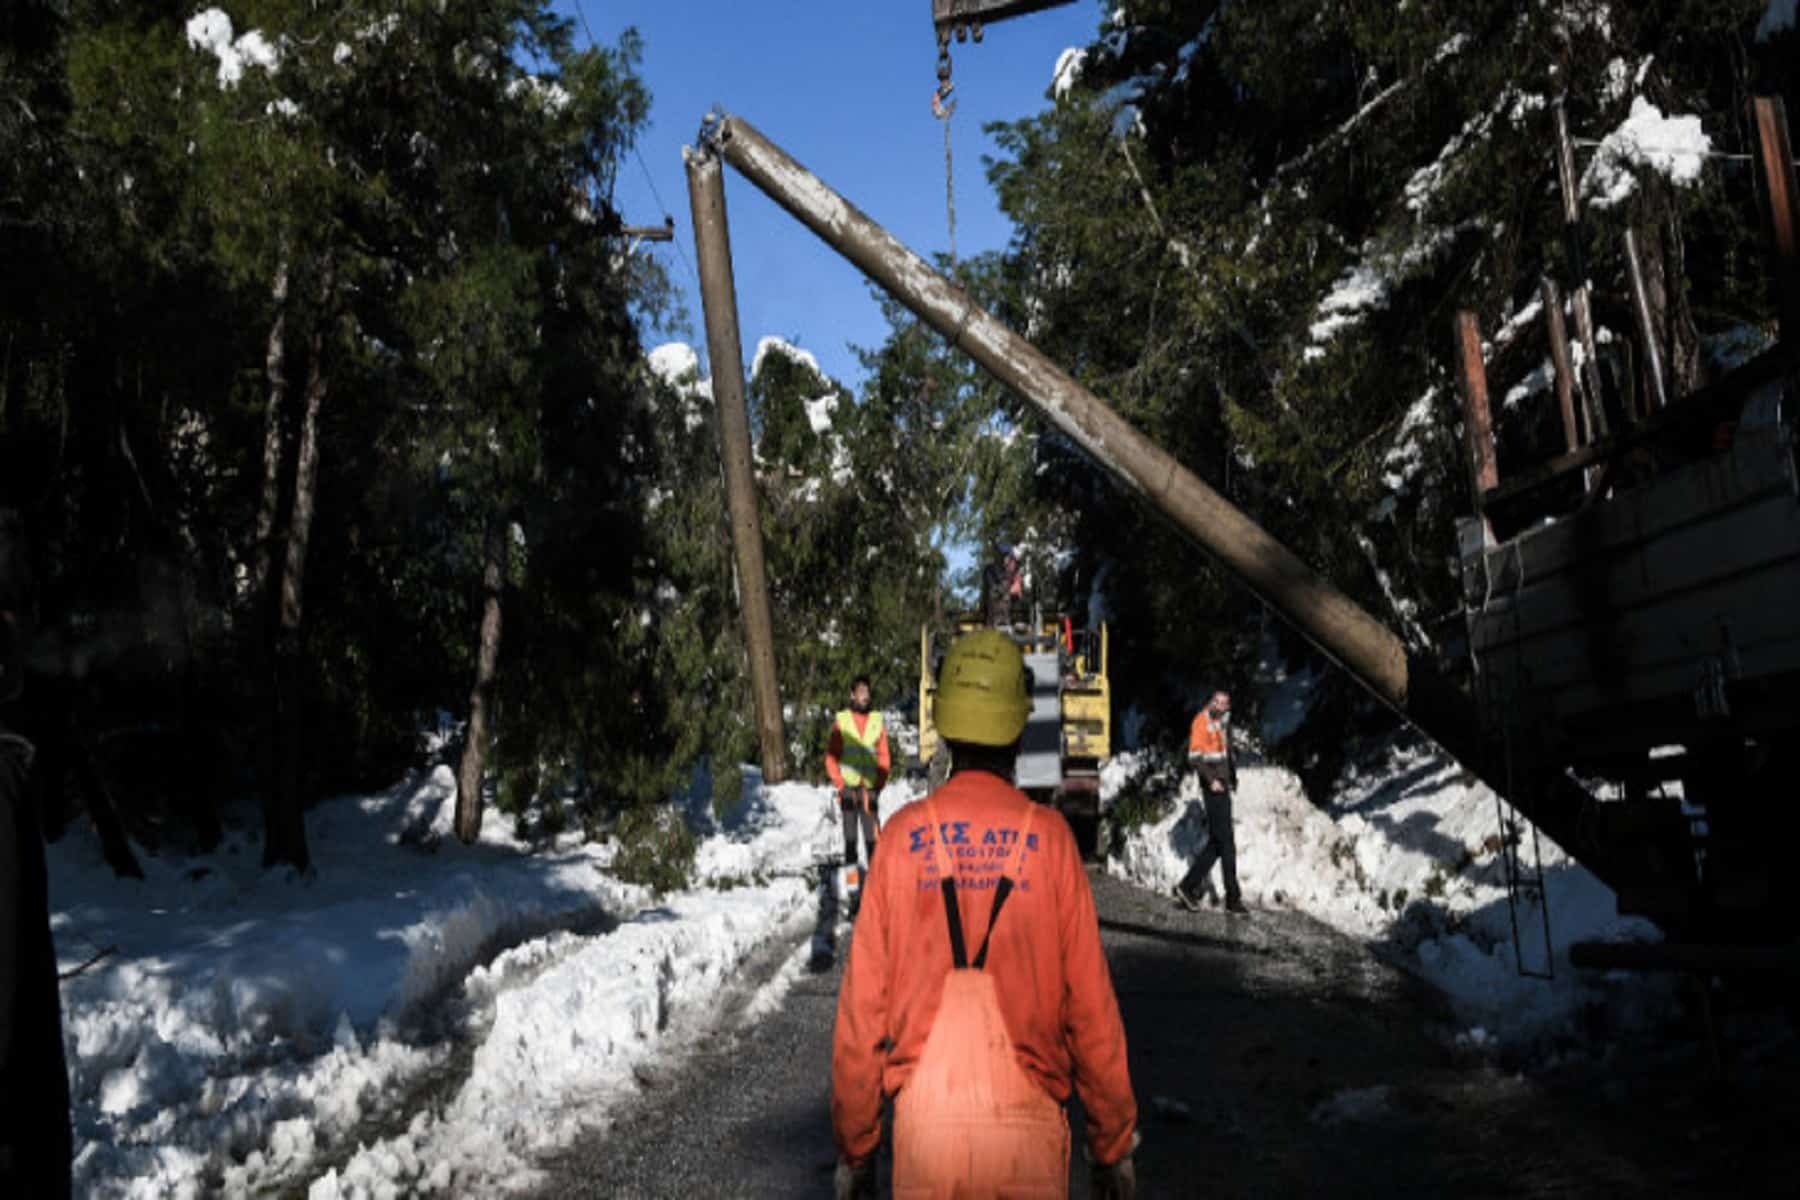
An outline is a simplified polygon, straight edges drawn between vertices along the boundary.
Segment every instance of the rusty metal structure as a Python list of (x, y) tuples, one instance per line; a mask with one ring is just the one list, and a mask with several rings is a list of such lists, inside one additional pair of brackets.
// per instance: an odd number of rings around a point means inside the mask
[[(1626, 230), (1622, 247), (1636, 342), (1583, 361), (1585, 430), (1577, 429), (1569, 397), (1575, 386), (1558, 291), (1545, 281), (1547, 331), (1568, 450), (1503, 481), (1495, 454), (1480, 352), (1458, 356), (1474, 508), (1459, 530), (1469, 684), (1483, 737), (1477, 754), (1526, 784), (1556, 774), (1582, 779), (1591, 793), (1568, 848), (1579, 857), (1604, 856), (1621, 912), (1653, 918), (1673, 939), (1658, 948), (1576, 947), (1576, 965), (1701, 971), (1792, 970), (1800, 901), (1782, 882), (1800, 819), (1800, 462), (1795, 455), (1800, 414), (1800, 264), (1794, 167), (1780, 100), (1761, 96), (1750, 106), (1759, 134), (1761, 192), (1774, 272), (1783, 302), (1780, 336), (1772, 347), (1685, 397), (1672, 394), (1636, 233)], [(1456, 325), (1459, 348), (1475, 338), (1473, 314), (1462, 313)], [(1787, 947), (1780, 952), (1748, 953), (1744, 946)]]
[(971, 34), (978, 43), (982, 38), (985, 26), (999, 21), (1069, 4), (1075, 0), (932, 0), (932, 15), (940, 46), (945, 45), (953, 34), (960, 41)]

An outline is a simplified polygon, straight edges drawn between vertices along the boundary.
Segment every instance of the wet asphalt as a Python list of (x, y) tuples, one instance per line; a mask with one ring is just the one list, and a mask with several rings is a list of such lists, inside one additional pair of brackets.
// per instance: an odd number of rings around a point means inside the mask
[[(1645, 1043), (1572, 1048), (1555, 1068), (1526, 1071), (1455, 1046), (1452, 1016), (1436, 993), (1351, 940), (1300, 914), (1278, 910), (1234, 918), (1214, 909), (1186, 913), (1159, 897), (1096, 872), (1090, 874), (1126, 1028), (1144, 1141), (1136, 1160), (1142, 1197), (1799, 1195), (1800, 1058), (1791, 1035), (1749, 1018), (1728, 1046), (1731, 1068), (1722, 1077), (1702, 1040), (1678, 1028)], [(830, 1197), (833, 1154), (828, 1111), (830, 1039), (838, 981), (851, 934), (827, 911), (814, 931), (811, 969), (802, 972), (777, 1011), (750, 1020), (742, 1015), (744, 998), (802, 947), (774, 946), (747, 968), (742, 993), (721, 997), (716, 1022), (678, 1063), (639, 1077), (640, 1090), (569, 1150), (542, 1164), (546, 1176), (535, 1197)], [(1071, 1197), (1088, 1195), (1078, 1106)]]

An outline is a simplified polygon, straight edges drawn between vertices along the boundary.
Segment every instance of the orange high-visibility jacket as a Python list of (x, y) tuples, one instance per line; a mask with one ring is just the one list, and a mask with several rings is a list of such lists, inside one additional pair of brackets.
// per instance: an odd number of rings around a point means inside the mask
[[(884, 722), (878, 713), (857, 713), (847, 709), (839, 712), (832, 727), (825, 756), (825, 766), (834, 788), (867, 786), (878, 793), (884, 786), (891, 770), (891, 756)], [(846, 725), (852, 741), (846, 744)]]
[(1226, 725), (1215, 719), (1209, 709), (1202, 709), (1195, 717), (1190, 728), (1189, 753), (1190, 760), (1197, 759), (1212, 762), (1226, 762), (1230, 754)]
[[(1094, 901), (1073, 834), (1060, 814), (1040, 807), (1033, 820), (1021, 877), (994, 932), (985, 968), (995, 980), (1002, 1015), (1023, 1069), (1060, 1103), (1079, 1086), (1092, 1158), (1108, 1165), (1128, 1154), (1138, 1117), (1127, 1064), (1125, 1035), (1101, 942)], [(833, 1048), (831, 1113), (838, 1153), (856, 1163), (874, 1153), (881, 1137), (881, 1096), (903, 1090), (929, 1035), (952, 959), (943, 896), (935, 881), (933, 835), (924, 803), (914, 802), (891, 817), (872, 861), (838, 1002)], [(978, 946), (987, 930), (993, 895), (1032, 800), (994, 775), (973, 771), (957, 774), (931, 797), (958, 877), (958, 899), (967, 946)]]

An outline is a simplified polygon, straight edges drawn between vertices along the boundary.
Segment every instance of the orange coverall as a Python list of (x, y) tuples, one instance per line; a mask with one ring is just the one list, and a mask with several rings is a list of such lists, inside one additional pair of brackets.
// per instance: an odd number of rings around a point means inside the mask
[[(1128, 1073), (1125, 1035), (1101, 942), (1093, 897), (1073, 834), (1060, 814), (1039, 807), (1033, 817), (1023, 875), (994, 930), (987, 963), (1008, 1035), (1024, 1072), (1060, 1104), (1077, 1085), (1087, 1114), (1089, 1156), (1106, 1165), (1130, 1153), (1138, 1115)], [(881, 1137), (881, 1099), (905, 1088), (933, 1026), (952, 956), (927, 807), (923, 801), (908, 804), (891, 818), (870, 870), (838, 1003), (833, 1048), (831, 1112), (837, 1151), (852, 1164), (874, 1155)], [(958, 901), (967, 945), (975, 948), (987, 933), (994, 892), (1033, 802), (995, 775), (973, 771), (955, 775), (931, 797), (958, 881)]]

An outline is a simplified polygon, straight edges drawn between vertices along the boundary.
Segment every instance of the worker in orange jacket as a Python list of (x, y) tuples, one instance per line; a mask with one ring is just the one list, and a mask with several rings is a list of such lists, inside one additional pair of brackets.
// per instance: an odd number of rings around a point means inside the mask
[(1209, 831), (1206, 845), (1174, 890), (1175, 900), (1188, 909), (1198, 909), (1213, 862), (1220, 863), (1227, 912), (1237, 915), (1245, 914), (1237, 875), (1232, 800), (1237, 784), (1237, 773), (1229, 733), (1231, 699), (1228, 693), (1222, 690), (1214, 692), (1208, 703), (1192, 720), (1187, 760), (1202, 796)]
[(1133, 1197), (1137, 1112), (1128, 1072), (1124, 1031), (1101, 942), (1094, 900), (1073, 834), (1060, 813), (1030, 801), (1009, 779), (1031, 705), (1018, 646), (1000, 632), (982, 629), (953, 643), (940, 673), (933, 717), (952, 754), (953, 773), (941, 788), (895, 813), (875, 856), (838, 1001), (833, 1047), (831, 1108), (841, 1197), (873, 1196), (883, 1095), (894, 1097), (893, 1194), (897, 1197), (1067, 1197), (1070, 1134), (1063, 1103), (1079, 1087), (1097, 1197)]
[(859, 863), (857, 833), (860, 824), (868, 859), (872, 865), (878, 837), (879, 797), (891, 770), (891, 755), (882, 714), (871, 710), (871, 681), (867, 675), (859, 675), (852, 683), (849, 708), (836, 713), (825, 756), (825, 767), (839, 798), (844, 834), (844, 864), (851, 868)]

